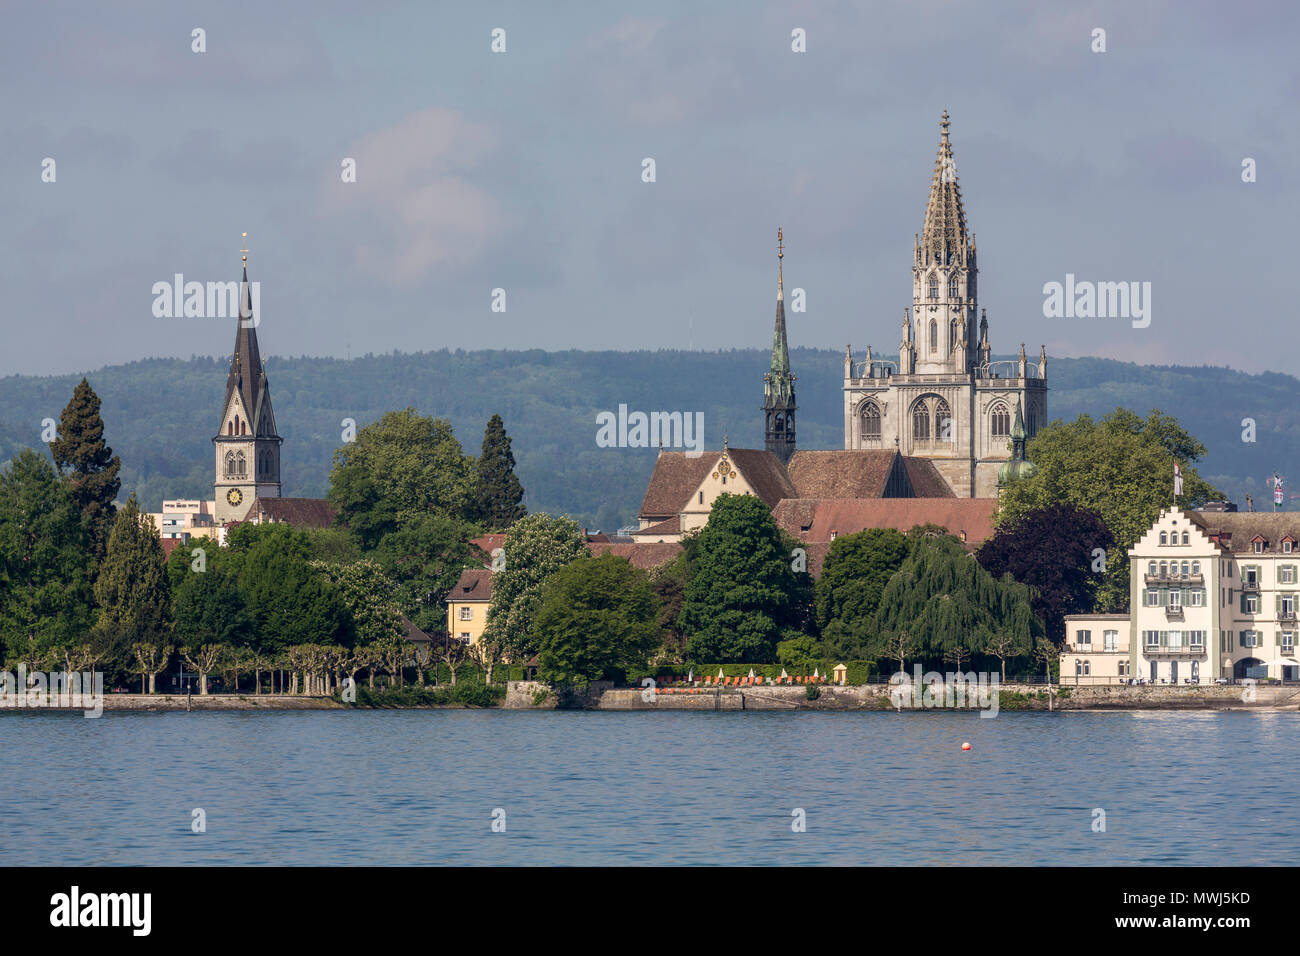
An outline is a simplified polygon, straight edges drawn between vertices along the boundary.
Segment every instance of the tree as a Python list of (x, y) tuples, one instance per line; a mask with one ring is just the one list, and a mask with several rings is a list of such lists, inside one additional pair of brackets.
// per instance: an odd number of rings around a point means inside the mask
[(148, 688), (147, 693), (156, 693), (156, 676), (165, 669), (174, 649), (172, 645), (143, 642), (138, 642), (131, 646), (141, 674), (141, 694), (146, 693), (146, 678)]
[(371, 560), (363, 560), (347, 564), (335, 564), (323, 562), (311, 562), (311, 566), (327, 579), (336, 589), (349, 620), (353, 638), (349, 643), (374, 644), (402, 635), (403, 631), (400, 614), (394, 600), (395, 586), (378, 562)]
[(471, 516), (475, 476), (473, 460), (464, 455), (448, 421), (421, 416), (409, 407), (404, 410), (386, 412), (379, 420), (359, 429), (354, 440), (335, 450), (330, 480), (330, 501), (337, 511), (339, 524), (353, 531), (365, 549), (373, 548), (383, 536), (426, 514), (464, 519)]
[(238, 583), (255, 626), (254, 647), (269, 652), (284, 650), (293, 645), (345, 642), (349, 636), (347, 612), (335, 586), (309, 563), (309, 549), (305, 535), (282, 522), (258, 525), (242, 524), (235, 527), (227, 537), (232, 556), (239, 563)]
[(187, 644), (213, 643), (244, 647), (251, 646), (255, 637), (254, 625), (243, 595), (235, 578), (219, 568), (214, 567), (202, 573), (189, 572), (175, 592), (174, 605), (175, 632), (177, 639)]
[(995, 577), (1010, 573), (1014, 579), (1033, 588), (1032, 602), (1035, 612), (1044, 623), (1047, 636), (1059, 644), (1065, 637), (1065, 615), (1092, 611), (1104, 571), (1107, 552), (1113, 548), (1114, 538), (1096, 511), (1062, 503), (1020, 513), (1016, 518), (1001, 525), (976, 553), (981, 565)]
[[(1071, 504), (1095, 511), (1114, 537), (1114, 546), (1107, 552), (1106, 573), (1097, 593), (1098, 611), (1127, 612), (1129, 599), (1128, 549), (1148, 530), (1162, 509), (1171, 506), (1192, 507), (1224, 495), (1200, 477), (1191, 464), (1205, 453), (1204, 446), (1178, 426), (1175, 420), (1154, 409), (1144, 421), (1127, 409), (1121, 408), (1098, 422), (1083, 414), (1071, 423), (1057, 422), (1041, 430), (1028, 444), (1025, 456), (1036, 465), (1036, 474), (1013, 481), (1003, 490), (997, 519), (998, 527), (1015, 522), (1028, 512), (1059, 504)], [(1172, 486), (1174, 461), (1181, 465), (1184, 494), (1175, 501)]]
[(207, 680), (208, 676), (216, 667), (222, 656), (224, 649), (222, 645), (214, 644), (202, 644), (191, 647), (180, 647), (180, 653), (186, 662), (199, 674), (200, 694), (205, 695), (209, 694)]
[(8, 655), (25, 655), (34, 659), (49, 649), (81, 638), (90, 626), (93, 601), (91, 582), (93, 563), (82, 518), (68, 488), (59, 480), (51, 464), (31, 450), (22, 450), (0, 474), (0, 642)]
[(928, 662), (944, 659), (960, 661), (976, 653), (986, 653), (990, 642), (997, 634), (1011, 634), (1027, 651), (1043, 628), (1032, 609), (1029, 588), (1006, 576), (1002, 580), (994, 579), (954, 537), (919, 537), (907, 559), (885, 587), (875, 621), (876, 633), (867, 643), (865, 656), (876, 658), (888, 655), (900, 632), (906, 630), (919, 645), (913, 654)]
[(539, 674), (543, 680), (570, 685), (606, 679), (622, 680), (629, 669), (644, 665), (660, 636), (656, 621), (657, 601), (645, 573), (632, 566), (626, 558), (608, 554), (597, 557), (581, 557), (559, 570), (546, 585), (534, 625), (539, 641)]
[(678, 622), (688, 636), (689, 659), (699, 662), (763, 663), (775, 660), (777, 642), (787, 635), (782, 632), (798, 614), (794, 596), (799, 588), (782, 538), (768, 507), (757, 496), (722, 494), (715, 500), (707, 524), (699, 534), (696, 554)]
[[(435, 647), (438, 661), (447, 664), (450, 675), (450, 683), (452, 687), (456, 686), (458, 669), (468, 656), (468, 648), (461, 640), (452, 638), (445, 631), (441, 634), (443, 641)], [(430, 635), (436, 643), (438, 635)]]
[(504, 531), (527, 513), (522, 503), (524, 490), (514, 471), (515, 459), (511, 450), (511, 440), (506, 433), (501, 415), (493, 414), (486, 426), (481, 452), (476, 464), (475, 513), (478, 521), (489, 531)]
[(657, 620), (661, 635), (659, 658), (674, 662), (683, 662), (687, 644), (686, 636), (677, 625), (683, 603), (689, 574), (686, 554), (682, 553), (670, 561), (651, 569), (649, 576), (650, 585), (656, 596), (658, 609)]
[(115, 512), (114, 502), (121, 486), (119, 474), (121, 462), (104, 440), (104, 425), (100, 412), (102, 402), (84, 377), (75, 388), (71, 399), (62, 411), (56, 437), (50, 444), (52, 456), (60, 475), (64, 476), (73, 498), (85, 521), (91, 549), (96, 561), (102, 559), (114, 524)]
[(171, 598), (163, 551), (158, 533), (148, 518), (141, 513), (133, 493), (116, 517), (94, 588), (95, 597), (100, 609), (99, 615), (101, 623), (119, 628), (137, 641), (160, 641), (171, 631)]
[(1035, 661), (1043, 665), (1048, 687), (1049, 711), (1052, 707), (1052, 667), (1059, 662), (1060, 651), (1054, 643), (1044, 637), (1039, 637), (1034, 644), (1032, 655)]
[(910, 552), (911, 540), (894, 529), (868, 529), (863, 531), (840, 536), (833, 541), (824, 561), (822, 572), (815, 585), (815, 613), (827, 652), (834, 657), (853, 656), (868, 637), (884, 588)]
[(445, 627), (446, 609), (442, 602), (464, 569), (482, 565), (482, 555), (470, 542), (477, 532), (474, 526), (460, 519), (429, 514), (421, 516), (384, 535), (369, 556), (379, 563), (394, 585), (392, 596), (398, 608), (418, 627), (427, 632)]
[(551, 577), (572, 561), (588, 554), (581, 528), (569, 517), (554, 518), (542, 512), (523, 517), (510, 528), (503, 545), (504, 567), (492, 576), (492, 592), (483, 639), (475, 645), (478, 655), (485, 660), (489, 673), (494, 661), (494, 646), (510, 656), (511, 661), (526, 661), (539, 651), (539, 644), (534, 631), (534, 619), (541, 605), (543, 589)]
[(878, 645), (881, 652), (880, 657), (898, 662), (897, 673), (904, 673), (906, 661), (910, 659), (920, 651), (920, 645), (908, 628), (903, 627), (885, 637)]

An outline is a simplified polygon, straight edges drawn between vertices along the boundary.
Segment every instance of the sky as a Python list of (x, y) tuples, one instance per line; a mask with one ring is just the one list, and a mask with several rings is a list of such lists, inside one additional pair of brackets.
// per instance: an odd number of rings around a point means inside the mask
[[(944, 108), (969, 224), (979, 243), (980, 304), (988, 310), (993, 351), (1103, 356), (1152, 364), (1226, 365), (1250, 371), (1294, 371), (1294, 220), (1300, 207), (1297, 181), (1300, 9), (1294, 2), (921, 2), (367, 3), (32, 3), (7, 5), (0, 43), (0, 246), (6, 310), (0, 375), (71, 373), (148, 357), (228, 354), (234, 320), (155, 316), (156, 282), (237, 280), (245, 231), (250, 279), (260, 283), (262, 354), (336, 356), (449, 348), (639, 349), (763, 347), (772, 341), (778, 225), (785, 229), (785, 288), (803, 288), (807, 311), (788, 314), (791, 345), (896, 352)], [(1077, 280), (1151, 283), (1151, 319), (1045, 317), (1044, 284)], [(1243, 182), (1243, 161), (1254, 160), (1255, 182)]]

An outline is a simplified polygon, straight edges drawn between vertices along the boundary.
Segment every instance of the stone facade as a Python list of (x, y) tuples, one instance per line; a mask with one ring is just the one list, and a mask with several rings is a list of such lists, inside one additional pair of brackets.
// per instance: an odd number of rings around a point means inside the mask
[(942, 133), (922, 233), (915, 239), (912, 266), (913, 304), (904, 314), (898, 362), (877, 360), (869, 346), (860, 360), (847, 347), (844, 362), (844, 449), (898, 449), (903, 456), (929, 458), (958, 497), (996, 497), (998, 467), (1011, 457), (1011, 426), (1019, 404), (1030, 438), (1046, 423), (1046, 353), (1042, 347), (1037, 362), (1028, 362), (1022, 343), (1018, 361), (992, 362), (987, 316), (979, 313), (977, 249), (973, 233), (968, 232), (948, 131), (949, 122), (945, 111), (941, 125)]

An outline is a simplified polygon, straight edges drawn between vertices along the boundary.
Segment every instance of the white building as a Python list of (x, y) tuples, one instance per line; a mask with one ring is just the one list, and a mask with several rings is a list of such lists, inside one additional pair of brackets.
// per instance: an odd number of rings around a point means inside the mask
[[(1300, 660), (1297, 656), (1297, 602), (1300, 597), (1300, 514), (1189, 511), (1169, 507), (1128, 553), (1131, 562), (1130, 613), (1125, 619), (1109, 615), (1076, 615), (1067, 619), (1066, 645), (1061, 662), (1062, 682), (1098, 683), (1100, 679), (1140, 678), (1160, 683), (1256, 678), (1300, 679)], [(1126, 643), (1128, 665), (1127, 674), (1110, 665), (1093, 640), (1108, 630), (1120, 632), (1115, 643)]]

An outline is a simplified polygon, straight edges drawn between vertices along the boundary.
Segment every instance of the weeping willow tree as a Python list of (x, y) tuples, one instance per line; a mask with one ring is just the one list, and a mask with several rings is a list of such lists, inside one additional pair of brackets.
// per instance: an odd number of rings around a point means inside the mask
[(1031, 654), (1035, 640), (1043, 634), (1043, 626), (1032, 610), (1030, 589), (1007, 575), (997, 580), (952, 536), (919, 537), (907, 558), (885, 586), (875, 618), (875, 628), (864, 649), (867, 656), (877, 660), (893, 660), (902, 668), (905, 662), (901, 658), (934, 667), (948, 661), (960, 667), (978, 657), (1000, 656), (1010, 660)]

